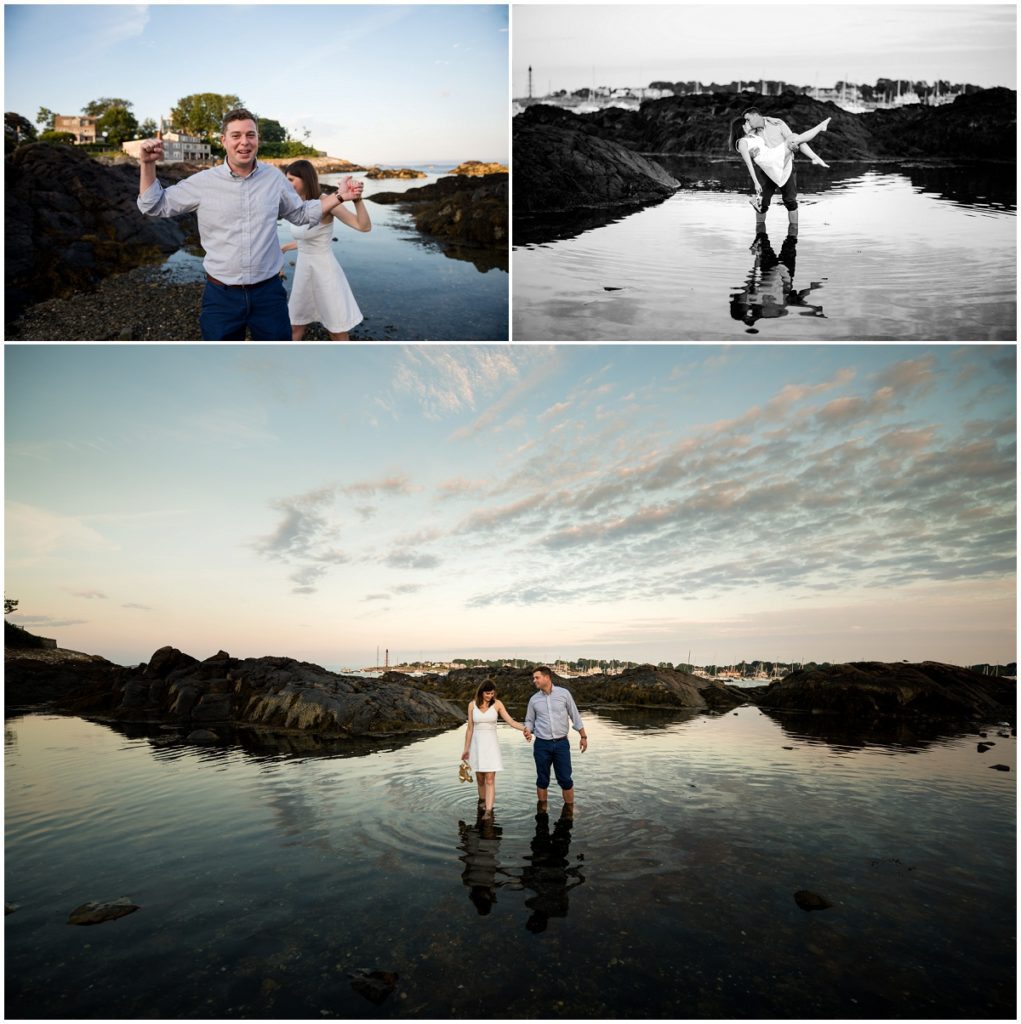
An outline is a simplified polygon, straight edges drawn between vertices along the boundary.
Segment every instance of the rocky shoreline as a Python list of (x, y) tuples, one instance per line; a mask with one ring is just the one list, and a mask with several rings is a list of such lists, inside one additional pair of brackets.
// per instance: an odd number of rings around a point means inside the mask
[[(177, 341), (198, 340), (202, 282), (180, 282), (161, 266), (171, 254), (199, 242), (195, 214), (170, 219), (142, 217), (137, 208), (138, 169), (135, 160), (96, 161), (73, 146), (33, 143), (19, 147), (5, 159), (5, 336), (12, 340), (82, 341), (153, 340)], [(488, 177), (440, 179), (464, 183), (437, 205), (410, 198), (417, 230), (452, 247), (452, 256), (505, 267), (508, 212), (506, 174), (501, 188)], [(351, 334), (352, 340), (390, 340), (394, 325), (362, 323)], [(197, 164), (160, 164), (157, 177), (166, 185), (201, 170)], [(332, 158), (314, 158), (321, 173), (363, 171), (362, 167)], [(306, 335), (306, 340), (328, 340), (327, 333), (315, 324)], [(285, 164), (290, 160), (270, 159), (266, 163)]]
[[(200, 281), (175, 281), (172, 270), (161, 265), (142, 267), (105, 277), (94, 290), (75, 293), (71, 297), (50, 299), (30, 306), (19, 319), (7, 325), (6, 337), (10, 340), (35, 341), (65, 340), (98, 341), (200, 341), (199, 320), (204, 284)], [(392, 329), (370, 327), (366, 319), (349, 333), (352, 341), (389, 340)], [(329, 341), (329, 335), (320, 323), (308, 326), (305, 341)]]
[[(463, 722), (464, 708), (482, 681), (492, 681), (512, 714), (521, 715), (534, 689), (530, 668), (466, 669), (415, 677), (392, 671), (375, 678), (345, 675), (287, 657), (234, 658), (222, 650), (202, 661), (168, 645), (155, 652), (147, 664), (124, 668), (99, 657), (56, 648), (14, 646), (32, 635), (9, 630), (5, 658), (5, 704), (7, 712), (46, 709), (103, 721), (174, 727), (181, 739), (191, 737), (194, 742), (217, 742), (241, 729), (335, 741), (408, 735), (454, 728)], [(830, 723), (823, 729), (888, 722), (956, 724), (966, 728), (1003, 719), (1016, 720), (1016, 682), (937, 663), (913, 664), (856, 663), (802, 671), (760, 688), (739, 688), (674, 670), (644, 664), (615, 676), (596, 675), (555, 681), (569, 687), (581, 709), (644, 709), (719, 714), (750, 703), (773, 715), (800, 711)]]
[(609, 218), (666, 198), (681, 185), (658, 161), (671, 157), (670, 163), (684, 168), (684, 157), (729, 162), (744, 182), (740, 157), (729, 149), (730, 122), (751, 105), (801, 131), (831, 117), (829, 129), (816, 146), (828, 162), (902, 160), (1012, 162), (1016, 146), (1016, 91), (999, 88), (957, 98), (954, 103), (938, 107), (917, 105), (859, 116), (810, 97), (788, 93), (778, 97), (708, 94), (645, 101), (637, 111), (611, 107), (584, 116), (551, 105), (533, 104), (512, 120), (515, 178), (514, 243), (537, 243), (603, 223)]

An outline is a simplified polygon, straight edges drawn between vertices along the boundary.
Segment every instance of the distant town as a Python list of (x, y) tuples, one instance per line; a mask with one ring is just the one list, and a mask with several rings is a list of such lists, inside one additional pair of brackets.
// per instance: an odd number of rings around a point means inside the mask
[(942, 80), (934, 82), (880, 78), (873, 84), (838, 81), (834, 86), (823, 88), (773, 80), (737, 80), (726, 83), (691, 81), (654, 81), (645, 87), (604, 85), (570, 91), (553, 91), (550, 84), (545, 95), (538, 95), (533, 85), (533, 70), (530, 66), (527, 96), (514, 99), (514, 114), (533, 104), (555, 105), (581, 113), (590, 113), (610, 106), (637, 110), (642, 102), (670, 97), (720, 93), (778, 96), (787, 93), (809, 96), (822, 102), (828, 101), (849, 112), (862, 113), (916, 104), (940, 105), (952, 102), (959, 96), (984, 91), (981, 87), (965, 83), (952, 83)]
[[(449, 661), (391, 661), (388, 651), (384, 656), (383, 663), (357, 670), (367, 674), (391, 671), (406, 673), (442, 673), (462, 669), (528, 669), (540, 664), (547, 664), (558, 676), (568, 678), (603, 675), (618, 675), (646, 663), (613, 659), (551, 659), (547, 662), (518, 658), (487, 659), (469, 658), (456, 658)], [(797, 671), (831, 667), (832, 662), (779, 662), (766, 660), (739, 661), (728, 665), (658, 662), (654, 667), (687, 673), (697, 677), (725, 682), (752, 682), (764, 684), (783, 678)], [(1016, 662), (1005, 665), (981, 664), (962, 666), (985, 675), (1000, 677), (1016, 677)]]

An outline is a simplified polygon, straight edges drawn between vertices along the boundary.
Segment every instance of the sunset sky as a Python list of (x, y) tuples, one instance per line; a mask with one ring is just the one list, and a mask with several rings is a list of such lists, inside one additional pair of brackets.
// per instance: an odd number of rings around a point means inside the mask
[(654, 80), (719, 82), (765, 78), (810, 86), (831, 87), (839, 80), (870, 84), (883, 77), (1016, 88), (1016, 9), (1014, 4), (893, 4), (889, 3), (823, 4), (524, 4), (513, 7), (513, 96), (527, 96), (527, 66), (533, 65), (534, 95), (599, 86), (647, 86)]
[(588, 657), (725, 663), (741, 659), (1011, 661), (1015, 650), (1015, 354), (1014, 347), (774, 346), (177, 346), (6, 346), (6, 594), (21, 601), (14, 620), (69, 647), (131, 665), (167, 643), (204, 658), (221, 648), (236, 656), (289, 655), (335, 668), (373, 665), (377, 647), (391, 649), (391, 659), (467, 656)]

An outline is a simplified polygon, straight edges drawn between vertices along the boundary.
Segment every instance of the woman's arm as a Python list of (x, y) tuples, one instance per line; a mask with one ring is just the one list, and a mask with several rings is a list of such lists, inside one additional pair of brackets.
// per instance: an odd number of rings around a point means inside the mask
[(502, 702), (496, 699), (495, 705), (499, 715), (506, 722), (514, 728), (520, 731), (524, 732), (525, 726), (519, 723), (510, 716)]
[(353, 212), (341, 206), (331, 211), (331, 215), (353, 229), (363, 232), (369, 232), (372, 226), (367, 209), (361, 196), (353, 200)]
[(464, 748), (461, 758), (462, 761), (467, 760), (470, 748), (473, 731), (473, 703), (468, 705), (467, 722), (467, 729)]
[(297, 249), (297, 242), (293, 241), (281, 246), (281, 251), (286, 252), (291, 251)]
[(747, 140), (743, 139), (738, 142), (738, 150), (741, 154), (752, 179), (754, 189), (757, 193), (761, 193), (762, 187), (758, 180), (756, 175)]

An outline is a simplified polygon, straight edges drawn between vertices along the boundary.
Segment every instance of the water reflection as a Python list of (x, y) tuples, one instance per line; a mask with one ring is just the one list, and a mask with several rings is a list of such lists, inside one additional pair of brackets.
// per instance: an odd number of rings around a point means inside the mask
[(809, 713), (760, 708), (762, 714), (778, 724), (786, 735), (794, 739), (826, 744), (838, 750), (852, 750), (874, 747), (886, 748), (890, 754), (917, 752), (978, 731), (975, 723), (887, 717), (871, 719), (852, 719), (836, 714), (817, 715)]
[(546, 930), (550, 918), (566, 918), (569, 905), (568, 893), (585, 881), (580, 866), (570, 864), (569, 855), (573, 822), (573, 809), (566, 803), (551, 833), (549, 813), (542, 810), (535, 815), (536, 829), (531, 844), (531, 854), (525, 858), (528, 863), (521, 872), (521, 885), (536, 894), (525, 900), (525, 906), (532, 912), (525, 926), (530, 932), (540, 933)]
[(499, 849), (504, 830), (490, 817), (485, 817), (480, 813), (474, 825), (470, 826), (462, 820), (458, 822), (460, 842), (458, 848), (464, 852), (459, 859), (465, 864), (461, 879), (469, 891), (469, 898), (480, 916), (488, 915), (497, 899), (496, 889), (506, 884), (506, 880), (497, 880), (497, 874), (508, 874), (499, 864)]
[(774, 249), (766, 232), (757, 234), (751, 248), (754, 258), (752, 267), (742, 288), (730, 296), (730, 317), (747, 325), (746, 333), (753, 334), (759, 333), (754, 325), (759, 319), (768, 318), (772, 319), (788, 316), (788, 306), (801, 307), (798, 316), (825, 318), (822, 305), (814, 305), (806, 300), (813, 290), (823, 287), (820, 282), (812, 282), (808, 288), (797, 290), (793, 284), (796, 265), (797, 233), (788, 232), (778, 255)]

